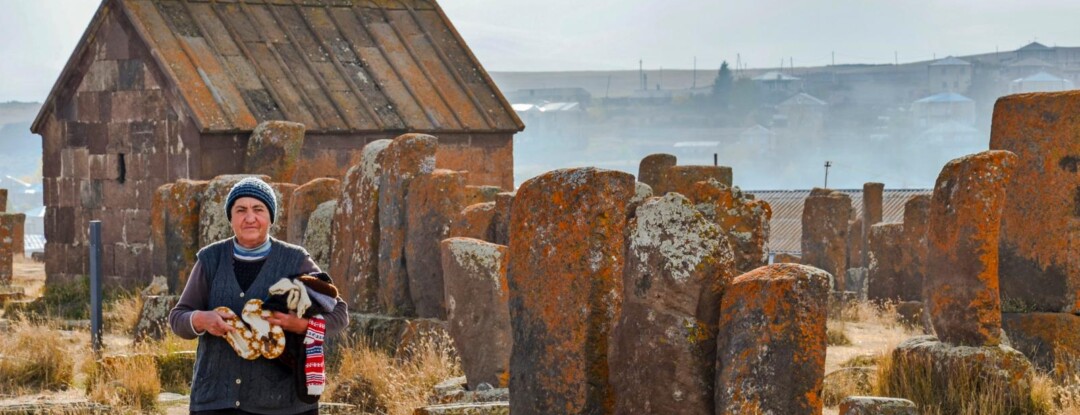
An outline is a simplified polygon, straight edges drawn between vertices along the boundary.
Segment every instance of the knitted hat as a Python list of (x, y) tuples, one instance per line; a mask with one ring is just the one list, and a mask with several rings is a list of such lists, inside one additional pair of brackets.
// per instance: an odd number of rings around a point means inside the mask
[(275, 219), (276, 205), (276, 199), (274, 191), (266, 182), (254, 177), (246, 177), (235, 184), (230, 191), (228, 195), (225, 207), (227, 218), (231, 222), (231, 209), (237, 199), (241, 197), (251, 197), (257, 199), (265, 204), (269, 212), (270, 222), (273, 223)]

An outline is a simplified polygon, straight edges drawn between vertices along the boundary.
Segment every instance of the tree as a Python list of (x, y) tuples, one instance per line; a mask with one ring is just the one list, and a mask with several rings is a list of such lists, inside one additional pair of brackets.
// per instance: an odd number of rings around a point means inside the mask
[(715, 105), (723, 109), (729, 108), (731, 101), (731, 97), (733, 89), (733, 77), (727, 62), (723, 61), (719, 69), (712, 88), (712, 100)]

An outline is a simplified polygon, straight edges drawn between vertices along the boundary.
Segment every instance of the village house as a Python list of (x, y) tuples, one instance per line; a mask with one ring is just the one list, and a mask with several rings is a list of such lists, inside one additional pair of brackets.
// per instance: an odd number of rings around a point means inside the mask
[(87, 225), (90, 220), (103, 220), (103, 274), (111, 281), (149, 281), (150, 206), (157, 187), (181, 179), (207, 180), (219, 175), (242, 173), (248, 137), (259, 122), (286, 119), (306, 126), (298, 184), (317, 177), (340, 177), (356, 162), (364, 144), (410, 132), (433, 134), (440, 140), (437, 158), (440, 168), (469, 171), (468, 184), (513, 187), (512, 136), (525, 127), (434, 0), (370, 1), (357, 0), (216, 2), (195, 0), (103, 0), (30, 130), (42, 137), (47, 275), (52, 279), (67, 279), (88, 273)]

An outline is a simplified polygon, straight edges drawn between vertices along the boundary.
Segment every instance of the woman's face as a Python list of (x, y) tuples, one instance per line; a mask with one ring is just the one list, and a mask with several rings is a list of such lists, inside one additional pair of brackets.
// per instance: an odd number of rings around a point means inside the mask
[(245, 248), (253, 248), (259, 246), (267, 240), (270, 223), (270, 215), (267, 206), (256, 198), (248, 197), (239, 197), (231, 208), (231, 226), (238, 243)]

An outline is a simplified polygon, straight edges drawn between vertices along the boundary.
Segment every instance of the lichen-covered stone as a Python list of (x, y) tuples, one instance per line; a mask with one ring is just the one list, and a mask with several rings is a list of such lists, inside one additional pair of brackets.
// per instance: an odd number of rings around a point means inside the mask
[(324, 178), (318, 178), (299, 186), (294, 190), (286, 212), (288, 219), (286, 238), (289, 242), (298, 244), (302, 242), (308, 225), (309, 218), (318, 207), (325, 202), (337, 199), (341, 194), (341, 183), (338, 179)]
[(497, 194), (503, 192), (503, 190), (496, 186), (485, 185), (481, 186), (471, 185), (467, 185), (464, 189), (464, 193), (465, 205), (467, 206), (479, 203), (494, 202), (496, 199)]
[(640, 163), (637, 177), (637, 181), (645, 184), (653, 188), (657, 185), (661, 183), (664, 172), (670, 168), (676, 166), (677, 162), (676, 156), (669, 154), (659, 153), (649, 155), (642, 159)]
[(904, 228), (903, 223), (878, 223), (870, 228), (868, 247), (868, 266), (867, 299), (874, 301), (899, 301), (916, 300), (922, 297), (909, 298), (905, 296), (906, 274), (902, 268), (903, 247), (902, 243)]
[(143, 342), (149, 340), (161, 340), (167, 331), (168, 316), (171, 310), (179, 300), (179, 296), (171, 295), (151, 295), (143, 298), (143, 305), (140, 311), (139, 317), (134, 330), (134, 336), (135, 342)]
[(417, 332), (439, 335), (447, 332), (445, 322), (438, 320), (388, 316), (380, 314), (356, 313), (350, 313), (350, 324), (345, 330), (344, 337), (363, 339), (367, 345), (392, 355), (402, 354), (416, 339)]
[(561, 413), (568, 414), (607, 413), (612, 411), (615, 396), (608, 380), (608, 347), (610, 328), (621, 307), (623, 257), (627, 224), (627, 204), (634, 194), (634, 178), (628, 174), (593, 168), (557, 169), (524, 182), (513, 200), (509, 250), (512, 259), (509, 265), (510, 307), (514, 346), (511, 358), (511, 405), (517, 415)]
[(17, 232), (21, 229), (25, 220), (25, 214), (5, 213), (0, 213), (0, 286), (10, 286), (14, 273), (14, 265), (13, 260), (17, 236)]
[[(217, 241), (233, 236), (230, 223), (227, 217), (224, 206), (229, 192), (236, 183), (246, 177), (252, 177), (253, 175), (220, 175), (209, 181), (202, 196), (202, 202), (199, 206), (199, 246), (205, 246)], [(253, 176), (267, 182), (270, 177), (263, 175), (255, 175)], [(276, 215), (280, 215), (280, 208)], [(280, 207), (280, 198), (278, 202)]]
[(295, 191), (300, 186), (290, 183), (284, 183), (274, 182), (269, 184), (275, 192), (277, 207), (278, 209), (275, 216), (275, 220), (269, 230), (270, 236), (280, 240), (285, 240), (287, 237), (287, 233), (289, 226), (289, 216), (286, 210), (292, 203), (292, 197)]
[(7, 208), (8, 189), (0, 189), (0, 213), (5, 213)]
[(495, 242), (495, 230), (494, 221), (496, 214), (496, 202), (485, 202), (471, 205), (462, 210), (458, 220), (451, 224), (449, 232), (449, 237), (467, 237), (491, 242)]
[(662, 196), (669, 192), (676, 192), (686, 195), (691, 193), (696, 183), (704, 181), (713, 180), (727, 187), (732, 187), (732, 168), (725, 166), (673, 166), (663, 171), (659, 182), (654, 185), (650, 184), (656, 196)]
[(495, 215), (493, 219), (494, 235), (494, 243), (502, 245), (508, 245), (510, 236), (511, 208), (516, 192), (504, 192), (496, 195), (496, 200)]
[(379, 233), (378, 254), (379, 298), (383, 309), (390, 314), (412, 316), (416, 311), (410, 291), (408, 272), (406, 266), (406, 245), (407, 209), (406, 200), (410, 183), (419, 175), (432, 173), (435, 168), (435, 153), (438, 140), (432, 136), (420, 134), (405, 134), (394, 139), (384, 150), (379, 187), (378, 203)]
[(821, 399), (826, 351), (826, 312), (829, 290), (829, 275), (824, 271), (808, 266), (792, 264), (773, 264), (738, 276), (726, 290), (721, 303), (718, 337), (716, 395), (716, 414), (772, 413), (777, 414), (820, 414), (824, 405)]
[(1077, 138), (1080, 122), (1075, 115), (1080, 107), (1080, 92), (1071, 91), (1062, 93), (1012, 95), (998, 99), (994, 109), (989, 149), (1011, 151), (1018, 157), (1012, 183), (1008, 186), (1001, 227), (1000, 254), (1000, 282), (1002, 299), (1014, 303), (1024, 303), (1027, 309), (1050, 312), (1080, 313), (1080, 222), (1080, 142)]
[[(482, 402), (480, 403), (459, 403), (427, 406), (415, 409), (414, 415), (510, 415), (510, 406), (509, 402)], [(516, 409), (514, 413), (518, 413)]]
[(864, 248), (862, 231), (863, 225), (863, 218), (858, 217), (848, 222), (847, 255), (847, 260), (848, 268), (867, 267), (869, 263), (868, 259), (864, 263), (863, 259), (864, 249), (868, 249), (868, 246)]
[(347, 302), (351, 310), (358, 312), (380, 312), (385, 311), (378, 299), (380, 281), (379, 270), (379, 197), (383, 158), (391, 140), (375, 140), (362, 148), (360, 163), (348, 169), (342, 187), (342, 193), (335, 210), (331, 228), (331, 245), (330, 274), (335, 278), (341, 298)]
[(860, 396), (849, 396), (840, 403), (839, 412), (840, 415), (919, 415), (916, 405), (909, 400), (898, 398)]
[(714, 371), (719, 298), (724, 288), (735, 275), (734, 255), (721, 228), (698, 212), (690, 201), (678, 193), (669, 193), (661, 198), (650, 198), (637, 208), (635, 217), (631, 219), (623, 282), (623, 307), (613, 331), (610, 361), (611, 385), (616, 390), (615, 413), (651, 413), (713, 414)]
[(924, 283), (926, 302), (936, 334), (944, 342), (966, 346), (998, 345), (1001, 340), (1001, 304), (998, 281), (998, 256), (1000, 223), (1006, 188), (1016, 163), (1016, 155), (1006, 151), (987, 151), (953, 160), (946, 164), (937, 180), (932, 198), (930, 218), (928, 277)]
[(476, 390), (481, 383), (487, 383), (495, 387), (507, 387), (509, 383), (509, 363), (511, 350), (513, 346), (508, 303), (509, 293), (506, 277), (508, 261), (508, 247), (470, 238), (451, 238), (441, 241), (441, 256), (445, 287), (445, 299), (449, 331), (461, 358), (462, 368), (466, 376), (470, 390)]
[(635, 193), (633, 198), (631, 199), (630, 204), (634, 206), (640, 205), (642, 203), (647, 199), (653, 196), (652, 188), (648, 185), (639, 181), (635, 183)]
[(844, 281), (846, 270), (848, 222), (852, 214), (852, 207), (850, 197), (844, 193), (815, 187), (805, 201), (802, 216), (802, 236), (801, 241), (802, 263), (824, 270), (834, 277), (834, 290), (843, 291), (847, 288)]
[(1080, 316), (1067, 313), (1003, 313), (1003, 328), (1011, 342), (1012, 346), (1024, 354), (1034, 365), (1051, 374), (1057, 379), (1063, 381), (1074, 381), (1073, 377), (1080, 373)]
[(903, 271), (905, 284), (903, 297), (912, 300), (923, 301), (923, 285), (926, 278), (927, 264), (929, 253), (928, 241), (929, 225), (929, 216), (931, 200), (930, 195), (917, 195), (908, 200), (905, 204), (901, 261), (900, 267)]
[(200, 235), (200, 212), (209, 182), (181, 179), (175, 182), (158, 187), (152, 204), (151, 229), (152, 252), (154, 257), (153, 274), (165, 276), (169, 289), (177, 292), (185, 286), (195, 261), (195, 256), (201, 246)]
[(694, 184), (686, 194), (705, 218), (717, 224), (730, 243), (735, 257), (735, 265), (740, 274), (768, 264), (768, 254), (766, 246), (770, 229), (769, 225), (772, 213), (770, 205), (763, 200), (754, 200), (751, 195), (743, 193), (739, 188), (727, 186), (715, 180), (709, 179)]
[[(337, 200), (330, 200), (319, 205), (311, 214), (308, 219), (308, 224), (302, 239), (300, 242), (307, 250), (320, 269), (326, 270), (330, 269), (329, 265), (332, 249), (332, 244), (331, 231), (333, 219), (337, 204)], [(331, 275), (334, 279), (339, 277)]]
[(289, 183), (295, 180), (300, 163), (301, 151), (304, 142), (305, 126), (299, 123), (284, 121), (264, 121), (256, 126), (248, 142), (244, 166), (244, 171), (253, 174), (262, 174), (270, 177), (270, 181)]
[(410, 181), (405, 201), (406, 207), (406, 224), (405, 247), (406, 269), (408, 277), (408, 288), (416, 315), (422, 317), (445, 319), (446, 313), (440, 242), (448, 237), (450, 227), (457, 221), (465, 202), (465, 173), (438, 169), (429, 174), (419, 174)]

